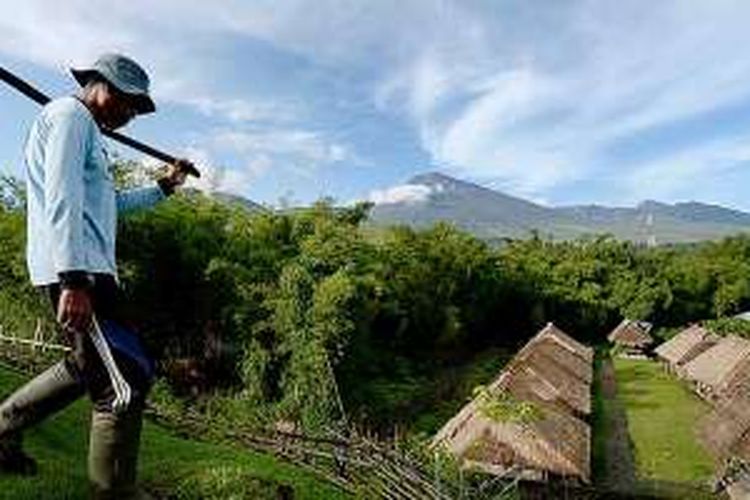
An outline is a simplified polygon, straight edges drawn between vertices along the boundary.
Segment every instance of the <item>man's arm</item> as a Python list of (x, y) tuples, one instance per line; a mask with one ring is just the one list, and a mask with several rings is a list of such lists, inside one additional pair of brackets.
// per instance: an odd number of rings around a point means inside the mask
[(168, 195), (158, 186), (152, 187), (143, 187), (120, 191), (116, 192), (117, 212), (121, 213), (139, 209), (152, 207)]
[(126, 212), (132, 210), (150, 207), (172, 194), (176, 188), (184, 183), (187, 175), (188, 165), (192, 167), (192, 163), (186, 160), (179, 160), (175, 165), (168, 165), (166, 175), (157, 181), (159, 186), (138, 188), (117, 192), (117, 205), (118, 213)]

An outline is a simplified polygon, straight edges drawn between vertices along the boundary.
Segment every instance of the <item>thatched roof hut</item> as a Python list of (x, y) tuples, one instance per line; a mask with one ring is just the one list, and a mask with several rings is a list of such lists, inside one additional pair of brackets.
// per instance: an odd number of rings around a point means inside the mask
[[(574, 477), (588, 483), (590, 472), (590, 446), (591, 432), (588, 424), (575, 416), (590, 414), (593, 350), (576, 341), (550, 323), (526, 344), (485, 391), (461, 409), (435, 436), (432, 446), (442, 446), (462, 460), (465, 466), (474, 467), (492, 474), (503, 474), (511, 471), (516, 476), (540, 480), (549, 476)], [(527, 410), (529, 404), (533, 409), (533, 418), (520, 420), (487, 412), (487, 397), (496, 405), (499, 397), (506, 409), (520, 405)]]
[(551, 339), (583, 359), (589, 367), (593, 364), (594, 352), (592, 348), (585, 345), (579, 342), (564, 332), (550, 321), (536, 336), (531, 339), (531, 342), (544, 339)]
[(475, 399), (467, 405), (440, 430), (433, 440), (433, 446), (442, 446), (463, 461), (465, 466), (476, 468), (492, 474), (502, 474), (515, 467), (519, 476), (541, 479), (550, 474), (563, 477), (574, 477), (588, 483), (590, 474), (590, 446), (591, 432), (587, 424), (566, 412), (533, 397), (533, 393), (516, 379), (513, 370), (504, 373), (487, 389), (494, 394), (507, 394), (521, 401), (531, 398), (538, 415), (526, 421), (495, 419), (488, 415), (480, 398)]
[(660, 359), (669, 364), (671, 368), (677, 369), (693, 359), (717, 343), (721, 338), (697, 324), (693, 324), (678, 333), (673, 337), (656, 348), (655, 352)]
[(608, 340), (616, 345), (635, 350), (645, 350), (655, 341), (649, 333), (652, 327), (651, 323), (643, 321), (637, 321), (625, 319), (608, 335)]
[(718, 392), (727, 387), (733, 377), (737, 376), (739, 369), (746, 360), (750, 359), (750, 341), (734, 335), (730, 335), (723, 338), (715, 345), (684, 365), (684, 371), (685, 377), (696, 382), (698, 386), (698, 392), (705, 396), (717, 396)]

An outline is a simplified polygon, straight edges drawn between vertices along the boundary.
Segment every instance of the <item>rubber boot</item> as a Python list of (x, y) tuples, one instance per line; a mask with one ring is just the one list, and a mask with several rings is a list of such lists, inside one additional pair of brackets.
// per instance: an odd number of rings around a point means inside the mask
[(145, 495), (136, 487), (137, 463), (142, 423), (142, 408), (139, 404), (121, 414), (114, 414), (108, 411), (93, 410), (92, 417), (88, 464), (92, 497), (98, 500), (121, 499), (142, 499)]
[(22, 431), (38, 423), (78, 399), (85, 392), (82, 384), (69, 372), (65, 361), (60, 361), (43, 372), (20, 388), (0, 404), (0, 470), (13, 473), (32, 474), (36, 472), (36, 464), (33, 459), (25, 454), (22, 449)]

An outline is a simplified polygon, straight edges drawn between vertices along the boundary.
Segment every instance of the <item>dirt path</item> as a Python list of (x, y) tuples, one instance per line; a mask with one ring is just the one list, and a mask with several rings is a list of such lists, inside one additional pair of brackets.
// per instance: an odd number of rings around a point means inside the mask
[(634, 491), (637, 483), (635, 463), (627, 425), (627, 419), (624, 405), (617, 399), (617, 385), (614, 367), (610, 358), (606, 358), (602, 360), (600, 375), (603, 402), (605, 409), (605, 426), (607, 433), (605, 448), (605, 477), (601, 485), (609, 489), (620, 491)]

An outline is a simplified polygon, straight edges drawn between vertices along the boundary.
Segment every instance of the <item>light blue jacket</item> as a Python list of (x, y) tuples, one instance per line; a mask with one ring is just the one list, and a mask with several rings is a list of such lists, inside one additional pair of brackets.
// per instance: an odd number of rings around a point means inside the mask
[(111, 169), (100, 131), (89, 110), (74, 97), (64, 97), (52, 101), (44, 107), (30, 129), (25, 149), (27, 196), (27, 264), (33, 285), (43, 285), (59, 281), (58, 273), (68, 271), (82, 271), (110, 274), (117, 278), (115, 255), (117, 214), (127, 210), (152, 206), (166, 197), (158, 186), (116, 192)]

